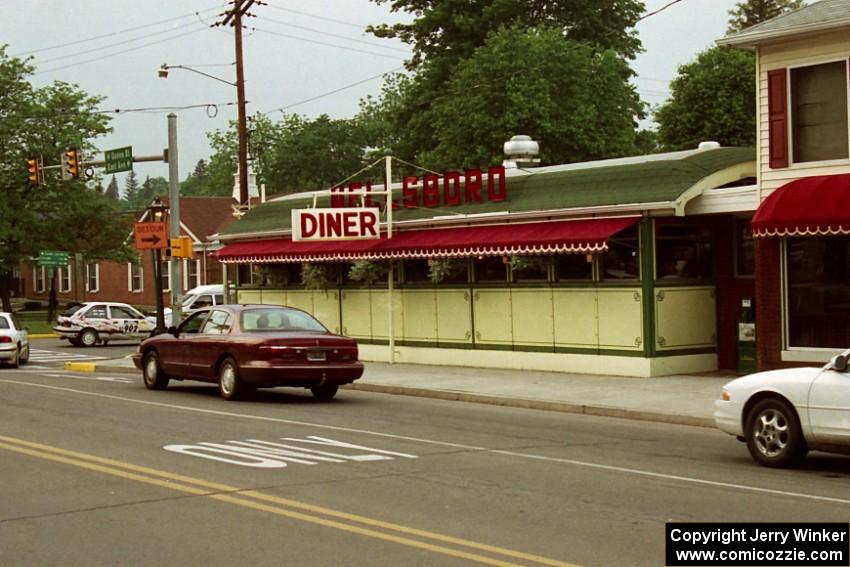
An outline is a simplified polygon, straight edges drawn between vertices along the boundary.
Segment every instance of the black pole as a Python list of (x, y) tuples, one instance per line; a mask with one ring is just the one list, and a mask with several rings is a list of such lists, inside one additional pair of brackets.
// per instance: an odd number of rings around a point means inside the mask
[(162, 296), (161, 264), (160, 255), (160, 250), (156, 247), (153, 251), (154, 275), (155, 280), (156, 308), (156, 326), (153, 334), (161, 334), (166, 332), (164, 316), (164, 308)]

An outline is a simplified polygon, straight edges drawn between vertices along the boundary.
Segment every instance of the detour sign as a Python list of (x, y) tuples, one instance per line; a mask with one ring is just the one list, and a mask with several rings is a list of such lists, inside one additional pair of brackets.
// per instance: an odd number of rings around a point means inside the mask
[(167, 233), (167, 222), (143, 222), (141, 223), (135, 223), (134, 228), (135, 247), (140, 250), (149, 249), (164, 249), (169, 247), (169, 241)]

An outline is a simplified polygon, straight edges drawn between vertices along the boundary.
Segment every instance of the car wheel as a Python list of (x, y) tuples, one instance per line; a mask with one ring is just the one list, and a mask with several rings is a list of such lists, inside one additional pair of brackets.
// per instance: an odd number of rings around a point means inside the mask
[(745, 435), (748, 449), (753, 458), (760, 464), (771, 467), (789, 467), (799, 463), (806, 456), (808, 449), (796, 414), (786, 401), (776, 399), (766, 399), (757, 403), (747, 415)]
[(142, 365), (144, 385), (151, 390), (164, 390), (167, 386), (169, 382), (168, 376), (163, 372), (157, 352), (151, 351), (144, 356)]
[(78, 342), (83, 346), (87, 347), (91, 347), (96, 345), (99, 339), (98, 334), (94, 329), (85, 329), (78, 335)]
[(221, 397), (227, 400), (238, 400), (245, 392), (248, 389), (241, 380), (238, 366), (235, 360), (231, 358), (227, 358), (221, 364), (219, 368), (219, 390)]
[(20, 347), (16, 347), (15, 351), (14, 356), (9, 362), (9, 365), (13, 368), (19, 368), (20, 364)]
[(28, 363), (30, 354), (30, 349), (29, 345), (27, 345), (21, 350), (21, 354), (19, 356), (19, 364), (23, 365), (24, 364)]
[(335, 384), (326, 383), (324, 384), (312, 387), (310, 389), (315, 398), (322, 400), (329, 400), (334, 397), (338, 390), (339, 386)]

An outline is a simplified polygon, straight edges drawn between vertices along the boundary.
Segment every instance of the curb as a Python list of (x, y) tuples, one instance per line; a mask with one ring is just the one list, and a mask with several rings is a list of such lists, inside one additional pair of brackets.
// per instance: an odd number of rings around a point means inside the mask
[[(428, 398), (449, 401), (456, 401), (525, 409), (529, 409), (635, 420), (678, 425), (683, 425), (710, 428), (715, 428), (714, 420), (709, 417), (702, 417), (623, 408), (541, 400), (513, 398), (499, 396), (465, 392), (362, 383), (342, 385), (341, 389), (356, 390), (367, 392)], [(93, 372), (97, 371), (132, 374), (138, 374), (139, 370), (134, 367), (100, 365), (95, 362), (66, 362), (64, 366), (65, 370), (81, 372)]]
[(27, 336), (31, 339), (48, 339), (59, 338), (59, 335), (52, 333), (40, 333), (36, 334), (30, 334)]
[(421, 397), (444, 400), (476, 403), (509, 407), (608, 417), (710, 428), (715, 428), (714, 418), (656, 412), (604, 406), (597, 406), (566, 402), (557, 402), (541, 400), (511, 398), (499, 396), (464, 392), (361, 383), (354, 383), (342, 386), (343, 389), (359, 390), (368, 392)]

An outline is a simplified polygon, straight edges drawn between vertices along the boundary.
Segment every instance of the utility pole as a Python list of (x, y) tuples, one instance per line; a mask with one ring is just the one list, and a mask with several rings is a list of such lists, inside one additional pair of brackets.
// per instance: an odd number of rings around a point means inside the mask
[(238, 110), (238, 136), (239, 202), (239, 206), (247, 206), (249, 201), (248, 190), (247, 141), (247, 124), (242, 44), (242, 17), (249, 17), (254, 16), (247, 11), (254, 5), (264, 5), (265, 3), (259, 0), (231, 0), (232, 8), (221, 15), (225, 17), (221, 22), (217, 22), (212, 26), (221, 26), (228, 25), (234, 27), (236, 64), (236, 78)]
[[(169, 228), (169, 235), (172, 240), (180, 236), (180, 206), (177, 139), (176, 114), (170, 112), (167, 117), (168, 123), (168, 151), (169, 177), (169, 199), (170, 205)], [(171, 258), (170, 267), (172, 326), (178, 326), (182, 318), (181, 308), (183, 277), (182, 279), (182, 258)]]

